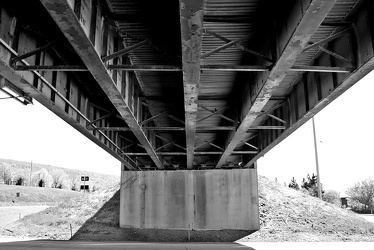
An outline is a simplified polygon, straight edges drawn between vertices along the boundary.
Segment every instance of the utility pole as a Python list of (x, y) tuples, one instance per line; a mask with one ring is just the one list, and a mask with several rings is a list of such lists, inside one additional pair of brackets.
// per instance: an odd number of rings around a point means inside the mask
[(314, 140), (315, 158), (316, 167), (317, 175), (317, 180), (318, 196), (321, 200), (322, 198), (322, 193), (320, 179), (319, 166), (318, 155), (317, 144), (316, 135), (315, 124), (314, 117), (312, 117), (313, 131)]
[(32, 178), (32, 170), (33, 164), (32, 166), (32, 162), (31, 160), (30, 171), (29, 182), (29, 186), (32, 186), (32, 182), (31, 184)]

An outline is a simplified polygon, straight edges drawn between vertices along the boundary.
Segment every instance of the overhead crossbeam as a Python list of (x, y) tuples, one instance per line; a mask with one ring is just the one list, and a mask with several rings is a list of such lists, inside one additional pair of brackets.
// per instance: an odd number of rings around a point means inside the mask
[(271, 70), (265, 82), (257, 82), (258, 87), (254, 88), (260, 90), (255, 96), (254, 100), (247, 105), (242, 107), (244, 116), (242, 121), (235, 133), (229, 135), (226, 148), (219, 160), (216, 167), (220, 168), (227, 162), (229, 157), (236, 147), (240, 142), (261, 112), (269, 100), (273, 93), (281, 83), (286, 76), (288, 71), (293, 67), (299, 54), (307, 47), (312, 36), (317, 30), (334, 5), (336, 0), (327, 1), (321, 0), (314, 0), (309, 2), (309, 6), (305, 6), (304, 11), (296, 7), (291, 12), (289, 16), (291, 22), (286, 22), (288, 27), (295, 27), (293, 31), (286, 29), (280, 34), (278, 39), (284, 42), (285, 45), (277, 61)]
[(286, 126), (253, 126), (255, 127), (251, 127), (248, 129), (251, 133), (252, 131), (250, 130), (282, 130), (286, 129)]
[[(233, 131), (237, 128), (234, 126), (209, 126), (205, 127), (201, 126), (197, 126), (196, 129), (197, 132), (218, 131)], [(185, 131), (185, 127), (142, 127), (143, 130), (148, 131), (148, 130), (153, 131)], [(127, 132), (125, 131), (130, 131), (132, 130), (128, 127), (89, 127), (86, 129), (91, 130), (112, 131), (122, 131)]]
[(163, 169), (163, 165), (153, 147), (137, 122), (134, 115), (124, 99), (95, 49), (89, 38), (86, 34), (81, 24), (70, 5), (68, 0), (58, 0), (54, 1), (44, 0), (40, 0), (48, 12), (86, 66), (108, 97), (121, 116), (123, 117), (131, 130), (147, 152), (155, 164), (159, 169)]
[[(113, 70), (130, 71), (135, 71), (150, 72), (154, 71), (165, 72), (179, 72), (183, 71), (182, 67), (178, 66), (162, 65), (108, 65), (107, 69)], [(67, 71), (76, 72), (89, 71), (86, 66), (82, 65), (16, 65), (13, 70), (20, 71)], [(200, 65), (200, 69), (203, 71), (217, 71), (240, 72), (262, 72), (271, 70), (269, 66), (245, 65)], [(324, 72), (347, 73), (353, 70), (349, 68), (338, 67), (324, 66), (311, 66), (307, 65), (305, 66), (295, 66), (290, 69), (290, 71), (307, 72)]]
[(295, 72), (317, 72), (336, 73), (349, 73), (353, 71), (353, 69), (351, 68), (338, 67), (324, 66), (293, 66), (290, 70), (290, 71)]
[[(158, 152), (157, 154), (161, 156), (185, 156), (188, 154), (184, 152)], [(222, 153), (223, 152), (211, 151), (194, 151), (194, 155), (221, 155)], [(236, 151), (232, 152), (232, 155), (254, 155), (258, 154), (258, 151)], [(147, 154), (148, 153), (140, 152), (141, 153), (133, 152), (124, 152), (126, 153), (121, 153), (122, 155), (131, 156), (146, 156)]]
[(202, 34), (205, 0), (187, 1), (189, 0), (179, 0), (180, 15), (181, 33), (182, 57), (183, 80), (184, 98), (185, 121), (186, 133), (187, 163), (187, 169), (193, 169), (194, 149), (198, 103), (199, 87), (201, 69), (200, 67), (202, 44)]

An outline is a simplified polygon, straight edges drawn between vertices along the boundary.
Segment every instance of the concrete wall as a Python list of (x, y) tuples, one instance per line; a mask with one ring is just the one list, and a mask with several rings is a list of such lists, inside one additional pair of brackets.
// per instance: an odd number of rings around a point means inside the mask
[(120, 224), (121, 227), (156, 229), (218, 230), (225, 229), (248, 230), (259, 230), (259, 222), (257, 174), (256, 169), (237, 169), (233, 170), (208, 170), (174, 171), (147, 171), (143, 172), (127, 171), (122, 171), (121, 181)]

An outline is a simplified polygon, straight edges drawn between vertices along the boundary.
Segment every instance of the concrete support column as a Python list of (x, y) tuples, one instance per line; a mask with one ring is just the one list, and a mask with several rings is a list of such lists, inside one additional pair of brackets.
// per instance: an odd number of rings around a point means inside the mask
[(225, 229), (254, 231), (259, 229), (258, 186), (256, 169), (237, 169), (225, 170), (218, 170), (152, 171), (137, 172), (133, 171), (122, 171), (121, 179), (120, 222), (120, 227), (143, 229), (167, 229), (190, 230), (225, 230)]

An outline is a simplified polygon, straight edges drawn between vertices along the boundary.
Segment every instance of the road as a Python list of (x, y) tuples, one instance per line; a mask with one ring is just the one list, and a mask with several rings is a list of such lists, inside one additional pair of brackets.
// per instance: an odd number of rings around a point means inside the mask
[(5, 207), (0, 207), (0, 228), (29, 214), (31, 214), (39, 212), (49, 207), (50, 206), (9, 206)]
[(73, 241), (51, 241), (41, 240), (39, 241), (30, 241), (10, 242), (0, 243), (0, 249), (14, 250), (17, 249), (48, 249), (55, 250), (78, 249), (88, 249), (92, 250), (105, 249), (116, 250), (114, 249), (129, 250), (145, 250), (149, 249), (156, 250), (221, 250), (228, 250), (232, 249), (239, 250), (297, 250), (304, 249), (302, 250), (343, 249), (351, 249), (370, 250), (374, 249), (374, 243), (358, 242), (330, 242), (324, 243), (320, 242), (310, 243), (305, 242), (289, 243), (290, 242), (284, 243), (243, 243), (243, 245), (232, 243), (150, 243), (128, 242), (95, 242)]

